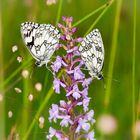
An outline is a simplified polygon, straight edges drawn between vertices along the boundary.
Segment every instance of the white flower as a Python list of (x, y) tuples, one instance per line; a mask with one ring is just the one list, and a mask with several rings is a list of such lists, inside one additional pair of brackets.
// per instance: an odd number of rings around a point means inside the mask
[(42, 84), (38, 82), (38, 83), (35, 84), (35, 88), (37, 91), (41, 91), (42, 89)]
[(57, 0), (46, 0), (46, 4), (49, 5), (56, 4)]
[(26, 78), (24, 79), (28, 78), (29, 74), (29, 71), (25, 69), (26, 70), (22, 70), (21, 76), (22, 74), (23, 78)]
[(16, 52), (18, 50), (18, 46), (16, 45), (15, 44), (12, 48), (12, 52)]
[(13, 112), (11, 111), (8, 112), (8, 116), (10, 119), (13, 115)]
[(21, 93), (22, 91), (20, 88), (16, 87), (13, 89), (17, 92), (15, 93)]
[(117, 123), (116, 119), (112, 116), (107, 114), (103, 114), (105, 115), (100, 116), (98, 120), (97, 121), (97, 126), (100, 132), (104, 134), (111, 134), (115, 132), (117, 128)]

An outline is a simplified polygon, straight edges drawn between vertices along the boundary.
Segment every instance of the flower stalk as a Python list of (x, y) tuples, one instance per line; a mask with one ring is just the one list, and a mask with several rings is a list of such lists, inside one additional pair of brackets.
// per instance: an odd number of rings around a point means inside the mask
[[(50, 126), (49, 133), (47, 136), (47, 139), (51, 140), (54, 136), (58, 139), (67, 140), (77, 140), (80, 138), (88, 140), (95, 140), (94, 137), (94, 132), (90, 127), (96, 122), (93, 118), (94, 114), (94, 110), (89, 110), (88, 106), (91, 98), (88, 97), (88, 87), (92, 80), (92, 78), (90, 77), (86, 77), (84, 73), (80, 70), (84, 65), (84, 63), (81, 58), (80, 55), (78, 48), (78, 43), (82, 42), (82, 38), (74, 38), (73, 36), (76, 31), (76, 30), (75, 26), (73, 29), (72, 24), (73, 20), (72, 17), (63, 17), (62, 19), (64, 23), (64, 25), (59, 23), (58, 26), (60, 29), (62, 33), (61, 38), (61, 42), (58, 46), (59, 50), (63, 49), (65, 52), (63, 56), (57, 56), (56, 60), (52, 63), (51, 67), (53, 72), (54, 80), (54, 86), (53, 88), (57, 94), (64, 94), (60, 92), (62, 87), (65, 91), (66, 101), (62, 100), (60, 101), (59, 105), (53, 104), (49, 111), (50, 116), (48, 121), (52, 122), (57, 123), (57, 121), (60, 121), (60, 125), (61, 129), (60, 130), (56, 130)], [(63, 75), (59, 78), (57, 78), (57, 76), (58, 72), (63, 70)]]

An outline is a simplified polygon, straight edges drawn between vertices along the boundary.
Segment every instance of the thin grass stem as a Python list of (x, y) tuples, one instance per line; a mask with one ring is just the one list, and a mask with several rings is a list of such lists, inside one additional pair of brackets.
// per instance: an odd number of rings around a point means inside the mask
[[(49, 72), (47, 72), (45, 76), (45, 78), (43, 86), (43, 90), (41, 96), (40, 101), (41, 103), (43, 99), (47, 88), (47, 86), (49, 82), (48, 83), (49, 77)], [(38, 131), (38, 126), (35, 126), (33, 136), (33, 140), (37, 139), (36, 138), (36, 135)]]
[(135, 61), (136, 55), (136, 0), (134, 0), (133, 3), (133, 48), (132, 52), (133, 50), (132, 63), (132, 139), (135, 140), (136, 140), (136, 135), (135, 120), (136, 122), (135, 113), (136, 113), (135, 108), (135, 85), (136, 85), (135, 81), (136, 73), (135, 75), (136, 60)]
[[(3, 56), (2, 41), (2, 16), (0, 12), (0, 69), (1, 67), (0, 76), (0, 83), (3, 83), (4, 79), (4, 75), (3, 62)], [(4, 116), (5, 112), (5, 107), (4, 106), (5, 104), (4, 99), (0, 104), (0, 117), (1, 115), (0, 120), (0, 131), (1, 139), (5, 139), (5, 114)], [(2, 95), (1, 96), (5, 95), (4, 94), (4, 86), (1, 90), (0, 88), (0, 92)]]
[(23, 63), (25, 64), (21, 66), (14, 71), (7, 79), (3, 81), (4, 82), (0, 84), (0, 90), (2, 88), (7, 84), (8, 84), (9, 81), (15, 76), (16, 76), (17, 73), (21, 71), (20, 70), (26, 66), (31, 63), (32, 58), (30, 58), (27, 62)]
[(73, 26), (77, 26), (92, 16), (98, 12), (102, 10), (108, 6), (109, 5), (105, 4), (103, 5), (97, 9), (88, 14), (81, 19), (75, 23), (74, 22)]
[(110, 6), (111, 6), (113, 1), (110, 1), (110, 2), (106, 4), (106, 7), (98, 17), (93, 23), (88, 30), (85, 35), (87, 35), (94, 27), (102, 17), (106, 12)]
[(59, 22), (61, 14), (62, 6), (63, 0), (60, 0), (59, 3), (57, 15), (56, 20), (56, 26), (58, 22)]
[[(21, 128), (22, 132), (20, 133), (24, 134), (27, 129), (28, 124), (29, 122), (28, 123), (29, 119), (29, 113), (28, 112), (30, 107), (29, 104), (28, 98), (27, 98), (29, 94), (31, 87), (30, 79), (28, 77), (27, 79), (23, 79), (23, 103), (22, 110), (23, 108), (22, 112), (22, 119)], [(30, 57), (27, 57), (27, 61), (29, 58)], [(24, 108), (27, 107), (26, 110)]]
[(117, 48), (117, 40), (119, 27), (120, 19), (121, 8), (122, 4), (122, 0), (118, 0), (117, 2), (116, 0), (116, 10), (114, 22), (114, 27), (112, 41), (111, 49), (110, 53), (111, 51), (110, 55), (110, 59), (109, 59), (110, 61), (108, 67), (109, 65), (108, 72), (108, 76), (111, 77), (107, 79), (106, 92), (104, 102), (104, 103), (107, 110), (110, 100), (111, 90), (112, 80), (111, 80), (112, 78), (114, 66), (115, 59)]
[[(54, 93), (53, 86), (52, 86), (48, 92), (44, 100), (40, 106), (36, 114), (35, 115), (35, 116), (29, 127), (29, 128), (26, 132), (23, 138), (23, 140), (27, 140), (28, 137), (35, 124), (36, 120), (37, 119), (38, 119), (40, 114), (43, 110), (46, 105), (53, 94)], [(63, 71), (61, 71), (58, 76), (59, 78), (61, 76)]]

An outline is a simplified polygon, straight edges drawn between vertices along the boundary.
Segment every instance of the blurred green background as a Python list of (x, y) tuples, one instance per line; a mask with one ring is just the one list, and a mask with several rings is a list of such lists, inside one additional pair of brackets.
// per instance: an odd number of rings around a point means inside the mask
[[(72, 16), (74, 19), (74, 23), (76, 23), (90, 13), (106, 4), (109, 1), (101, 0), (58, 0), (55, 4), (47, 5), (45, 0), (1, 0), (0, 3), (0, 140), (6, 140), (4, 139), (12, 140), (16, 139), (17, 140), (22, 139), (28, 134), (27, 140), (44, 140), (50, 124), (47, 119), (49, 115), (48, 112), (52, 103), (58, 103), (60, 99), (64, 99), (64, 94), (57, 95), (52, 92), (52, 84), (53, 78), (51, 73), (44, 67), (38, 68), (34, 67), (34, 61), (23, 43), (20, 32), (20, 23), (27, 21), (32, 21), (40, 23), (50, 23), (56, 26), (57, 19), (61, 22), (60, 16)], [(137, 18), (136, 22), (137, 26), (136, 33), (136, 51), (135, 55), (136, 61), (134, 85), (135, 89), (135, 102), (133, 101), (132, 90), (132, 66), (134, 66), (133, 57), (133, 19), (134, 15), (133, 10), (133, 0), (114, 0), (110, 5), (106, 6), (79, 24), (77, 24), (77, 29), (76, 36), (83, 37), (92, 25), (100, 30), (103, 39), (105, 50), (105, 59), (103, 73), (105, 78), (104, 82), (102, 81), (94, 80), (90, 86), (89, 91), (89, 95), (92, 99), (90, 104), (90, 108), (95, 110), (95, 115), (96, 123), (93, 127), (95, 131), (96, 140), (135, 140), (135, 135), (132, 135), (133, 119), (135, 117), (137, 124), (136, 136), (138, 140), (140, 137), (140, 128), (139, 117), (140, 107), (139, 92), (140, 68), (139, 61), (140, 57), (139, 56), (140, 48), (138, 47), (140, 43), (139, 37), (140, 33), (139, 27), (140, 21), (139, 15), (140, 11), (139, 7), (140, 5), (140, 1), (137, 0)], [(38, 118), (43, 115), (45, 119), (44, 127), (40, 129)], [(30, 77), (24, 78), (21, 74), (24, 70), (28, 70)], [(35, 83), (41, 83), (42, 87), (39, 91), (35, 87)], [(18, 45), (18, 51), (12, 53), (12, 48), (14, 45)], [(22, 56), (23, 60), (20, 64), (17, 60), (18, 56)], [(29, 101), (28, 97), (31, 93), (33, 96), (33, 101)], [(15, 92), (15, 87), (22, 89), (20, 93)], [(55, 129), (59, 126), (55, 124), (51, 124)], [(13, 114), (10, 116), (9, 110)]]

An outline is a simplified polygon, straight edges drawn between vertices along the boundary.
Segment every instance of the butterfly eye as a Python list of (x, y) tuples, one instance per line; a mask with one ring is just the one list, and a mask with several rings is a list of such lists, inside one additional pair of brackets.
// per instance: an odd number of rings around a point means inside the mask
[(102, 74), (98, 74), (98, 80), (102, 80), (103, 79), (103, 75)]
[(36, 61), (35, 64), (38, 68), (39, 67), (41, 66), (41, 62), (40, 61)]

